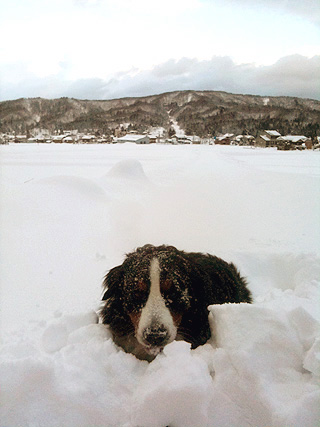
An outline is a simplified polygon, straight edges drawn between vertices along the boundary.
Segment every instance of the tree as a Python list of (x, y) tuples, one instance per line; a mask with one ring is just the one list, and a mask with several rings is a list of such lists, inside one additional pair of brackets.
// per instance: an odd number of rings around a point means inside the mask
[(169, 138), (173, 137), (175, 135), (175, 131), (173, 127), (171, 126), (169, 129), (168, 134)]

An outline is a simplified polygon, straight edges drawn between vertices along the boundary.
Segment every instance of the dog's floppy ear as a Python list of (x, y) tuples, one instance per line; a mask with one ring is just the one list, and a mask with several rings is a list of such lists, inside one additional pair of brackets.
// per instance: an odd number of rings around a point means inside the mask
[(111, 269), (105, 277), (103, 283), (103, 289), (105, 292), (102, 298), (103, 301), (107, 300), (114, 295), (117, 295), (122, 290), (122, 286), (121, 286), (123, 282), (124, 273), (122, 265), (121, 265)]
[(123, 305), (122, 301), (123, 301), (122, 295), (123, 289), (124, 273), (122, 265), (113, 268), (109, 272), (105, 277), (103, 284), (104, 294), (102, 300), (104, 303), (100, 311), (100, 316), (103, 324), (117, 324), (122, 321), (127, 317), (124, 312)]
[(189, 291), (191, 295), (191, 307), (184, 315), (181, 322), (180, 327), (182, 331), (186, 331), (186, 340), (192, 344), (192, 348), (195, 348), (206, 343), (211, 336), (211, 332), (208, 317), (207, 300), (207, 286), (205, 277), (195, 266), (190, 274)]

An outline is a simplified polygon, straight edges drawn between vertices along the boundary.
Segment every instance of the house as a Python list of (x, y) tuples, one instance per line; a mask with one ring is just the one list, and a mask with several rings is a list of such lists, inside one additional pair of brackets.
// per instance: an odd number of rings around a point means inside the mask
[(266, 147), (271, 146), (271, 142), (270, 138), (265, 135), (259, 135), (256, 139), (255, 144), (256, 146), (261, 147)]
[(95, 140), (99, 144), (104, 144), (111, 143), (113, 139), (112, 140), (112, 136), (108, 136), (104, 135), (103, 136)]
[[(277, 148), (280, 150), (285, 150), (302, 149), (309, 148), (310, 144), (307, 137), (302, 135), (285, 135), (287, 136), (282, 136), (277, 139)], [(311, 146), (309, 149), (312, 148), (312, 143), (311, 141)]]
[(55, 143), (63, 143), (65, 138), (66, 138), (70, 135), (62, 134), (61, 135), (57, 135), (52, 138), (52, 141)]
[(69, 135), (70, 136), (66, 136), (63, 140), (63, 143), (73, 143), (74, 141), (74, 139)]
[(302, 135), (285, 135), (287, 136), (282, 136), (278, 138), (278, 141), (284, 141), (296, 144), (300, 144), (304, 143), (307, 139), (307, 137)]
[(231, 133), (227, 133), (223, 135), (216, 138), (215, 140), (215, 144), (226, 145), (230, 145), (232, 140), (234, 136), (235, 135)]
[(278, 131), (274, 130), (266, 130), (264, 131), (266, 135), (270, 137), (271, 140), (274, 140), (281, 136), (281, 135)]
[(256, 146), (265, 147), (269, 147), (276, 146), (277, 144), (277, 139), (282, 136), (281, 135), (278, 131), (274, 130), (265, 130), (261, 132), (260, 132), (259, 136), (256, 139)]
[(15, 137), (15, 141), (16, 143), (20, 143), (27, 142), (27, 135), (16, 135)]
[(181, 136), (177, 137), (177, 143), (180, 144), (192, 144), (192, 142), (191, 137), (185, 136)]
[(35, 143), (33, 142), (40, 143), (45, 143), (47, 141), (47, 137), (44, 134), (40, 133), (39, 134), (32, 138), (30, 138), (26, 141), (28, 142)]
[(200, 145), (201, 143), (202, 142), (200, 137), (195, 135), (194, 135), (190, 137), (192, 142), (192, 144)]
[(177, 145), (177, 141), (176, 137), (171, 137), (173, 138), (169, 138), (165, 139), (165, 143), (168, 144)]
[(155, 143), (157, 143), (158, 139), (158, 137), (154, 135), (149, 135), (149, 140), (150, 144)]
[(82, 135), (80, 138), (80, 143), (90, 144), (95, 143), (96, 143), (96, 139), (95, 135), (90, 135), (91, 134), (87, 135)]
[(143, 144), (149, 144), (150, 142), (149, 136), (145, 135), (132, 134), (128, 134), (124, 136), (116, 139), (116, 142), (123, 143), (132, 142), (130, 143)]
[(241, 145), (249, 146), (254, 145), (255, 140), (253, 136), (251, 135), (237, 135), (234, 140), (236, 144)]

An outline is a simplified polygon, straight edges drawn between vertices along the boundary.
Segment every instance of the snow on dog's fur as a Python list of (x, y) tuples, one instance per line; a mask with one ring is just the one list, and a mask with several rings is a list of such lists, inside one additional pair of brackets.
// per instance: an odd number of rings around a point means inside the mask
[(184, 340), (192, 344), (192, 349), (204, 344), (211, 336), (208, 318), (208, 306), (214, 304), (251, 302), (251, 295), (246, 286), (246, 281), (242, 278), (234, 265), (212, 255), (199, 253), (188, 253), (178, 250), (172, 246), (158, 246), (146, 245), (127, 255), (122, 265), (111, 269), (104, 279), (104, 287), (103, 304), (100, 314), (103, 323), (109, 325), (112, 332), (114, 341), (126, 351), (131, 353), (140, 359), (153, 360), (163, 347), (174, 340)]

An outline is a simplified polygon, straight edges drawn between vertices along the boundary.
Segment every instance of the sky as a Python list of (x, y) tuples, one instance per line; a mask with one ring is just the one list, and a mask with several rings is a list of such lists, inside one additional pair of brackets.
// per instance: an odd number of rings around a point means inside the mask
[(159, 0), (0, 0), (0, 101), (28, 97), (60, 98), (64, 96), (82, 99), (110, 99), (131, 96), (144, 96), (176, 90), (213, 90), (271, 96), (285, 95), (311, 98), (320, 100), (320, 1), (316, 0)]

